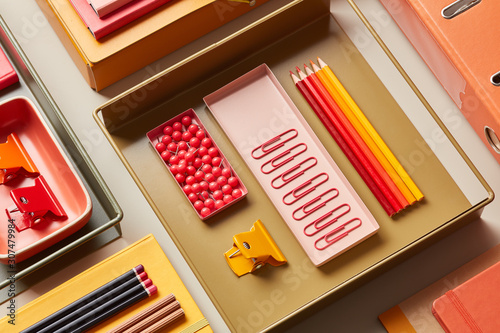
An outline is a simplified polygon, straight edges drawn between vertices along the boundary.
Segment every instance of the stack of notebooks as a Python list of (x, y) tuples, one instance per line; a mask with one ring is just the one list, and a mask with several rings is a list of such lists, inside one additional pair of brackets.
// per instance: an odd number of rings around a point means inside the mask
[(255, 9), (269, 0), (260, 0), (253, 5), (231, 1), (209, 0), (184, 1), (172, 0), (36, 0), (67, 51), (90, 87), (98, 91), (139, 70), (248, 12)]
[[(65, 315), (66, 327), (88, 323), (95, 318), (104, 317), (108, 309), (102, 305), (95, 311), (82, 313), (82, 318), (90, 319), (84, 321), (66, 311), (75, 303), (81, 303), (76, 312), (90, 306), (88, 300), (96, 298), (96, 294), (103, 290), (107, 292), (105, 298), (109, 301), (110, 284), (121, 279), (120, 288), (125, 285), (123, 278), (129, 275), (137, 275), (137, 280), (143, 281), (138, 284), (149, 291), (145, 297), (139, 297), (143, 292), (137, 294), (140, 299), (117, 311), (113, 308), (109, 309), (113, 314), (85, 331), (94, 332), (197, 332), (205, 333), (212, 331), (207, 320), (203, 315), (154, 237), (149, 235), (85, 271), (17, 310), (15, 316), (15, 325), (11, 323), (12, 317), (4, 316), (0, 322), (0, 332), (66, 332), (63, 326), (53, 330), (47, 325), (39, 325), (45, 322), (57, 323), (61, 314)], [(128, 293), (134, 288), (126, 288), (125, 292), (119, 293), (119, 298)], [(165, 316), (158, 318), (159, 312), (163, 312)], [(127, 297), (126, 302), (136, 296)]]

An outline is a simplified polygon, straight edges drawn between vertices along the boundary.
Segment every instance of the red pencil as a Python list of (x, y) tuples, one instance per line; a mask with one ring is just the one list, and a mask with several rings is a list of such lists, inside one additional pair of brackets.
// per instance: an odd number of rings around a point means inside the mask
[(375, 180), (381, 187), (382, 191), (387, 195), (390, 202), (396, 201), (398, 204), (394, 207), (397, 211), (404, 208), (409, 205), (408, 201), (375, 156), (349, 120), (325, 87), (321, 82), (316, 74), (308, 67), (304, 64), (308, 80), (310, 80), (313, 86), (325, 101), (329, 107), (327, 114), (328, 119), (329, 118), (335, 117), (351, 136), (357, 147), (361, 150), (366, 162), (370, 168), (369, 171), (373, 176)]
[(327, 109), (326, 103), (316, 94), (314, 92), (310, 83), (305, 80), (300, 80), (294, 73), (290, 71), (290, 74), (296, 86), (316, 114), (320, 119), (324, 125), (345, 155), (374, 195), (383, 208), (390, 217), (397, 212), (390, 203), (372, 178), (364, 165), (360, 161), (357, 155), (346, 141), (343, 135), (340, 134), (338, 129), (330, 121), (323, 110)]

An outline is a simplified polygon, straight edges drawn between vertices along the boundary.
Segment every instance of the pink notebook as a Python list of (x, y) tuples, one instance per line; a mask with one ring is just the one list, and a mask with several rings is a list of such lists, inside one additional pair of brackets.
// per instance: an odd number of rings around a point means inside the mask
[[(91, 0), (87, 0), (90, 5), (94, 10), (97, 15), (101, 18), (106, 15), (109, 14), (114, 11), (127, 4), (134, 0)], [(139, 0), (135, 0), (136, 1), (141, 1)]]
[(73, 6), (82, 20), (97, 41), (100, 39), (114, 31), (157, 8), (172, 0), (138, 0), (125, 5), (118, 10), (100, 19), (89, 4), (87, 0), (70, 0)]

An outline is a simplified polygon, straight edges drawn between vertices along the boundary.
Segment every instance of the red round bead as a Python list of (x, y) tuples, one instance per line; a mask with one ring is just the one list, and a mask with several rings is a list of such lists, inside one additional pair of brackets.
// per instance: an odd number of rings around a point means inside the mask
[(196, 125), (194, 124), (190, 124), (192, 125), (189, 125), (188, 130), (192, 135), (195, 135), (196, 133), (199, 129), (200, 128)]
[(226, 177), (227, 178), (228, 178), (232, 176), (232, 173), (230, 168), (226, 167), (227, 168), (223, 168), (222, 171), (222, 176)]
[(186, 141), (179, 141), (178, 144), (178, 149), (181, 150), (186, 150), (186, 152), (189, 148), (189, 147)]
[(233, 201), (233, 197), (232, 196), (228, 194), (229, 195), (224, 195), (223, 198), (224, 203), (226, 203), (226, 204), (232, 201)]
[(209, 193), (207, 192), (209, 191), (203, 191), (200, 193), (200, 197), (204, 200), (210, 197)]
[(194, 176), (190, 175), (188, 177), (187, 175), (185, 182), (187, 183), (185, 184), (192, 185), (197, 182), (196, 181), (196, 180)]
[(203, 191), (207, 191), (209, 188), (209, 183), (206, 181), (204, 180), (200, 182), (199, 183)]
[(212, 169), (211, 165), (209, 164), (205, 164), (201, 167), (201, 171), (203, 171), (205, 173), (211, 173)]
[(200, 140), (203, 140), (206, 136), (205, 132), (201, 129), (200, 129), (196, 132), (195, 136)]
[(227, 184), (227, 178), (223, 176), (221, 176), (217, 178), (217, 183), (221, 186), (223, 186)]
[(191, 176), (195, 174), (196, 170), (196, 168), (194, 166), (190, 165), (189, 164), (186, 168), (186, 172), (188, 175), (192, 175)]
[(180, 141), (182, 139), (182, 135), (181, 131), (174, 131), (172, 134), (172, 139), (176, 141)]
[(215, 200), (219, 200), (222, 199), (224, 195), (222, 191), (221, 190), (217, 190), (213, 192), (212, 195)]
[(178, 172), (177, 169), (177, 165), (171, 165), (169, 169), (171, 173), (175, 176)]
[(187, 150), (179, 150), (177, 154), (177, 156), (178, 156), (180, 160), (184, 160), (185, 159), (186, 151)]
[(173, 165), (174, 165), (178, 164), (180, 160), (178, 156), (174, 155), (169, 158), (169, 163)]
[(196, 183), (191, 184), (192, 189), (193, 193), (197, 193), (196, 194), (201, 192), (201, 188), (200, 184), (195, 182)]
[(213, 158), (217, 156), (218, 156), (219, 152), (217, 148), (213, 147), (212, 147), (208, 149), (208, 155)]
[(212, 160), (211, 164), (215, 167), (215, 166), (220, 167), (222, 162), (222, 158), (218, 156), (216, 156), (212, 158)]
[(239, 182), (237, 178), (233, 176), (232, 176), (228, 178), (228, 184), (233, 187), (234, 187), (238, 186)]
[(174, 122), (172, 125), (172, 129), (173, 127), (174, 132), (177, 131), (181, 131), (182, 129), (182, 123), (180, 122)]
[(183, 188), (184, 193), (188, 194), (192, 193), (192, 189), (191, 186), (187, 184), (188, 185), (184, 185)]
[(168, 161), (171, 156), (171, 153), (168, 151), (166, 150), (160, 153), (161, 157), (164, 161)]
[(208, 217), (206, 216), (210, 215), (211, 211), (210, 208), (206, 207), (205, 207), (201, 209), (200, 214), (203, 217)]
[(200, 211), (201, 209), (205, 207), (203, 203), (203, 201), (199, 200), (198, 200), (194, 202), (194, 206), (196, 210)]
[(204, 179), (205, 174), (200, 170), (199, 170), (195, 172), (194, 176), (197, 181), (200, 181)]
[(231, 194), (233, 198), (236, 198), (234, 199), (241, 197), (242, 195), (242, 191), (239, 189), (234, 189)]
[(166, 145), (167, 145), (172, 142), (172, 137), (169, 135), (163, 135), (161, 141)]
[(201, 159), (203, 164), (209, 164), (211, 160), (210, 156), (208, 155), (203, 155)]
[(170, 152), (175, 153), (177, 152), (177, 144), (173, 142), (172, 142), (168, 144), (167, 147), (167, 148)]
[(213, 209), (214, 207), (214, 203), (215, 203), (213, 199), (209, 198), (204, 201), (205, 208), (206, 207), (210, 209)]
[(213, 181), (209, 183), (209, 189), (213, 192), (220, 189), (220, 187), (218, 183), (214, 181)]
[[(200, 157), (206, 156), (208, 153), (208, 149), (205, 147), (201, 146), (198, 150), (198, 153)], [(211, 160), (210, 161), (211, 163)]]
[(201, 140), (201, 145), (207, 148), (210, 148), (212, 146), (212, 142), (210, 138), (206, 137)]
[(215, 203), (215, 208), (218, 209), (222, 208), (225, 204), (224, 201), (219, 199), (220, 200), (216, 200)]
[(162, 142), (158, 142), (157, 144), (156, 142), (155, 149), (160, 153), (166, 150), (167, 148), (167, 146)]
[(175, 176), (176, 179), (178, 183), (183, 183), (185, 180), (185, 175), (182, 173), (177, 173)]
[(189, 152), (189, 151), (184, 155), (184, 159), (188, 162), (193, 162), (195, 158), (195, 156), (196, 156), (194, 152)]
[(193, 203), (197, 201), (198, 199), (198, 198), (197, 194), (196, 194), (192, 192), (188, 194), (188, 198), (191, 203)]
[(196, 148), (198, 148), (200, 146), (201, 142), (197, 137), (192, 137), (189, 141), (190, 146)]
[(222, 192), (225, 194), (231, 194), (231, 193), (233, 189), (230, 185), (226, 184), (227, 185), (222, 186)]
[(214, 173), (207, 173), (204, 178), (207, 182), (212, 183), (210, 182), (215, 182), (216, 178), (213, 174)]
[(191, 124), (192, 120), (190, 116), (185, 116), (181, 119), (181, 123), (185, 126), (187, 127)]
[(165, 126), (163, 129), (163, 133), (166, 135), (172, 135), (173, 131), (173, 128), (170, 126)]
[(182, 134), (182, 140), (187, 141), (188, 141), (193, 137), (192, 134), (188, 131), (184, 131)]
[(195, 158), (195, 160), (194, 160), (192, 165), (197, 169), (201, 167), (203, 164), (202, 160), (200, 159), (202, 158)]
[(216, 179), (222, 175), (222, 169), (220, 167), (216, 166), (215, 165), (212, 169), (212, 173)]
[(177, 166), (177, 171), (180, 173), (185, 173), (186, 171), (187, 165), (184, 163), (179, 163)]

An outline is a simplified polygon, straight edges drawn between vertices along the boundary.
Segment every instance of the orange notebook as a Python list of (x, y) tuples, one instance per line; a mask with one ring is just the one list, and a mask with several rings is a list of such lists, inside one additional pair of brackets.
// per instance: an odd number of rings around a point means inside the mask
[(157, 294), (135, 304), (89, 330), (88, 332), (105, 332), (117, 326), (134, 315), (171, 293), (176, 297), (185, 313), (184, 318), (178, 320), (160, 332), (171, 332), (208, 333), (212, 331), (207, 320), (201, 312), (156, 240), (153, 235), (149, 235), (90, 268), (22, 307), (18, 309), (15, 315), (15, 325), (9, 323), (10, 317), (5, 315), (0, 321), (0, 332), (4, 333), (19, 332), (92, 291), (127, 271), (133, 267), (142, 264), (146, 273), (158, 290)]
[(434, 301), (432, 308), (432, 313), (446, 332), (455, 333), (473, 333), (478, 332), (487, 333), (489, 332), (494, 333), (499, 332), (500, 328), (500, 261), (459, 286), (449, 291)]
[[(445, 332), (440, 323), (433, 314), (432, 306), (435, 301), (450, 290), (456, 290), (461, 286), (479, 276), (483, 272), (495, 265), (497, 276), (500, 272), (500, 243), (492, 248), (435, 282), (379, 315), (379, 319), (388, 333), (441, 333)], [(496, 278), (496, 295), (492, 292), (488, 292), (490, 297), (500, 304), (500, 298), (498, 291), (500, 284), (498, 275)], [(474, 313), (477, 318), (490, 314), (486, 309), (481, 315)], [(459, 332), (477, 332), (468, 330)], [(499, 313), (497, 304), (496, 313)], [(483, 333), (489, 332), (484, 329)], [(488, 290), (492, 291), (495, 289), (491, 288)], [(450, 331), (455, 333), (458, 331)]]

